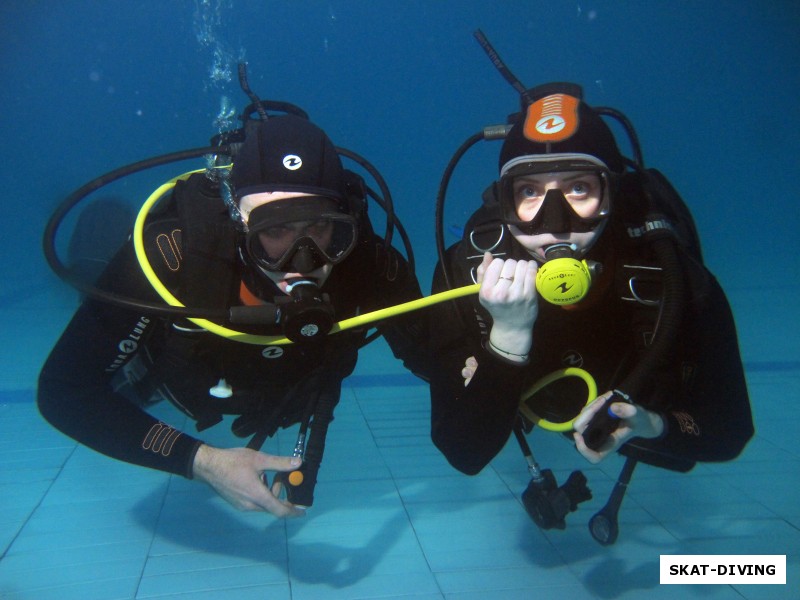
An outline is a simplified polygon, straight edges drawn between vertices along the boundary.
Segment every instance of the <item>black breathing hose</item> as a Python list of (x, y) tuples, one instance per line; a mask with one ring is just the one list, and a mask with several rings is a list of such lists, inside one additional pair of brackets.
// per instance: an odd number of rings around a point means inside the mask
[(444, 208), (446, 193), (451, 177), (458, 163), (465, 153), (474, 145), (486, 137), (483, 130), (472, 135), (458, 148), (448, 164), (443, 174), (437, 195), (435, 216), (436, 240), (436, 248), (445, 283), (447, 289), (453, 289), (453, 285), (451, 279), (445, 255), (444, 234)]

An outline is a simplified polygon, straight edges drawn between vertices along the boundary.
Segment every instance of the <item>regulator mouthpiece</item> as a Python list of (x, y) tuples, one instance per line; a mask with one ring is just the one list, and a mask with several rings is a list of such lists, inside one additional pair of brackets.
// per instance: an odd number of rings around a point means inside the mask
[(587, 261), (574, 258), (574, 254), (577, 249), (574, 245), (564, 243), (551, 246), (545, 252), (546, 262), (539, 268), (536, 278), (536, 287), (538, 292), (546, 301), (556, 305), (570, 305), (581, 301), (588, 293), (591, 286), (592, 271), (598, 268), (597, 264), (590, 266)]
[(308, 279), (299, 278), (289, 281), (287, 288), (291, 297), (290, 301), (282, 306), (280, 316), (280, 321), (287, 338), (296, 343), (300, 343), (321, 340), (327, 335), (334, 323), (334, 311), (326, 294), (321, 294), (316, 282)]

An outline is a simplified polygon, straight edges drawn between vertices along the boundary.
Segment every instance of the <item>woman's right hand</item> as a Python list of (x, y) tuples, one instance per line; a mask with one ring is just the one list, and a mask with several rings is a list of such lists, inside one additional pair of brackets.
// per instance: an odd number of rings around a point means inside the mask
[(207, 483), (223, 498), (234, 507), (243, 511), (261, 511), (268, 512), (278, 517), (296, 517), (306, 515), (304, 510), (278, 497), (281, 483), (273, 483), (272, 489), (268, 487), (265, 471), (292, 471), (301, 465), (300, 459), (270, 455), (247, 448), (221, 449), (202, 444), (196, 453), (193, 466), (194, 478)]
[(490, 337), (491, 344), (507, 353), (518, 355), (526, 355), (531, 347), (532, 329), (538, 315), (538, 296), (536, 290), (535, 281), (538, 268), (536, 261), (520, 261), (495, 258), (487, 252), (477, 271), (477, 282), (481, 284), (479, 295), (479, 301), (490, 314), (493, 321)]

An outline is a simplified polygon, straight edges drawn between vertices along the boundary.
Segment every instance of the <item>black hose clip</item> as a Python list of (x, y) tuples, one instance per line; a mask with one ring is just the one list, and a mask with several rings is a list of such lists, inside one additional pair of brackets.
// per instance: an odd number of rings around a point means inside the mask
[(545, 469), (541, 471), (541, 477), (532, 479), (527, 488), (522, 495), (522, 502), (531, 519), (542, 529), (566, 529), (565, 517), (569, 513), (575, 511), (580, 503), (592, 499), (592, 494), (586, 484), (587, 480), (581, 471), (572, 472), (566, 482), (559, 487), (551, 469)]

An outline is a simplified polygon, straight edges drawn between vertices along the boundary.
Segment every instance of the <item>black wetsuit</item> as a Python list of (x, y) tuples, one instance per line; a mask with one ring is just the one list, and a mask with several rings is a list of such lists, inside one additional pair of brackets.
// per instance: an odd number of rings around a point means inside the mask
[[(199, 430), (218, 422), (223, 414), (239, 414), (234, 430), (244, 437), (265, 426), (270, 430), (300, 421), (311, 395), (325, 390), (337, 402), (341, 381), (353, 371), (365, 332), (353, 330), (328, 336), (323, 343), (304, 345), (259, 346), (233, 341), (202, 330), (187, 321), (150, 316), (91, 299), (82, 303), (48, 358), (39, 376), (38, 405), (42, 414), (53, 426), (85, 445), (116, 459), (190, 477), (199, 440), (154, 418), (116, 386), (123, 378), (120, 372), (135, 358), (146, 356), (148, 390), (155, 387), (196, 420)], [(336, 266), (321, 290), (330, 295), (337, 321), (370, 311), (421, 297), (416, 279), (399, 253), (370, 233), (344, 262)], [(115, 257), (98, 282), (100, 287), (134, 298), (158, 300), (132, 252), (132, 244), (127, 244)], [(394, 353), (413, 371), (421, 375), (427, 363), (420, 337), (419, 317), (412, 314), (385, 321), (380, 328)], [(234, 272), (226, 286), (230, 303), (239, 305), (242, 276), (250, 289), (268, 301), (270, 292), (281, 295), (273, 283), (254, 277), (232, 257), (222, 257)], [(157, 244), (149, 252), (151, 264), (171, 290), (181, 287), (181, 271), (187, 265), (160, 258)], [(177, 223), (172, 216), (154, 225), (155, 235), (162, 233), (174, 239)], [(233, 391), (231, 398), (216, 398), (208, 392), (223, 378)], [(274, 325), (254, 332), (265, 336), (282, 334)], [(192, 300), (177, 296), (191, 307)], [(227, 325), (238, 331), (244, 327)]]
[[(589, 296), (571, 310), (554, 306), (540, 299), (528, 364), (513, 364), (484, 348), (492, 319), (474, 295), (457, 301), (463, 316), (460, 320), (452, 302), (435, 306), (429, 316), (431, 355), (436, 358), (431, 370), (432, 440), (454, 467), (468, 474), (478, 473), (504, 447), (514, 426), (521, 394), (544, 375), (566, 367), (582, 367), (597, 380), (598, 395), (619, 385), (645, 350), (644, 340), (652, 333), (657, 311), (621, 298), (619, 268), (632, 258), (610, 250), (615, 228), (609, 227), (590, 256), (603, 263), (606, 269), (600, 281), (595, 283)], [(688, 299), (676, 343), (666, 360), (651, 374), (643, 390), (633, 401), (664, 415), (666, 426), (664, 436), (655, 440), (632, 438), (619, 451), (648, 463), (686, 471), (697, 461), (721, 461), (733, 459), (741, 452), (754, 431), (734, 321), (725, 294), (711, 274), (701, 265), (686, 257), (686, 272), (692, 271), (692, 296)], [(552, 421), (565, 421), (577, 415), (587, 396), (582, 381), (567, 378), (539, 398), (537, 414)], [(447, 250), (455, 287), (472, 283), (469, 271), (480, 262), (481, 252), (466, 252), (463, 242)], [(469, 356), (475, 356), (479, 365), (469, 385), (465, 387), (461, 372)], [(440, 264), (434, 277), (434, 293), (445, 288)], [(512, 259), (527, 259), (527, 253), (513, 242)], [(616, 239), (617, 247), (631, 245)]]

